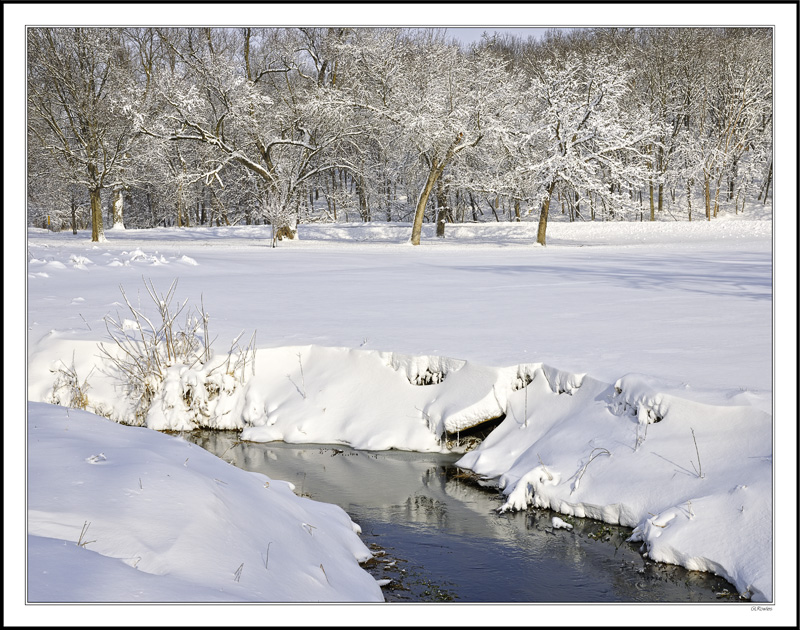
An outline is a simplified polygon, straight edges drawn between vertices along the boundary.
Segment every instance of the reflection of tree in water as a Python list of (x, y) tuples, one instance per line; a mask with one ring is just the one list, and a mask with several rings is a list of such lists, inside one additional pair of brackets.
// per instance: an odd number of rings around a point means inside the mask
[(442, 526), (447, 526), (447, 506), (444, 502), (425, 495), (417, 494), (406, 499), (405, 510), (406, 519), (412, 522), (420, 522)]
[[(279, 457), (312, 460), (317, 453), (317, 449), (300, 447), (283, 451), (271, 448), (267, 444), (240, 440), (239, 431), (198, 430), (190, 433), (182, 434), (184, 438), (213, 453), (225, 461), (245, 470), (256, 471), (269, 475), (271, 466), (269, 462), (276, 462)], [(338, 449), (325, 449), (340, 452)]]
[(665, 601), (709, 602), (709, 593), (716, 593), (720, 601), (724, 601), (735, 588), (723, 578), (714, 574), (688, 570), (680, 566), (654, 562), (641, 555), (640, 545), (627, 542), (632, 532), (631, 528), (588, 519), (560, 515), (561, 519), (574, 526), (572, 531), (553, 529), (552, 518), (556, 513), (543, 509), (531, 508), (524, 513), (525, 524), (524, 529), (529, 533), (540, 534), (529, 537), (532, 542), (551, 541), (551, 545), (557, 545), (562, 556), (571, 560), (588, 579), (596, 579), (598, 584), (608, 583), (608, 601), (630, 601), (653, 602), (653, 593), (660, 593)]
[[(544, 509), (531, 507), (521, 512), (496, 513), (486, 521), (498, 537), (538, 557), (558, 556), (573, 564), (595, 591), (599, 588), (607, 593), (608, 601), (654, 601), (654, 594), (658, 594), (662, 601), (689, 602), (728, 601), (737, 590), (728, 581), (714, 574), (688, 570), (680, 566), (653, 562), (641, 554), (640, 545), (627, 542), (632, 532), (631, 528), (584, 518), (571, 517)], [(446, 495), (465, 503), (477, 503), (478, 498), (497, 500), (498, 508), (503, 495), (497, 489), (482, 486), (480, 476), (467, 474), (456, 467), (449, 467), (447, 471)], [(573, 526), (573, 530), (555, 529), (551, 520), (556, 515)]]
[(254, 444), (240, 441), (238, 431), (199, 430), (184, 436), (190, 441), (215, 454), (225, 461), (245, 470), (256, 470), (263, 466), (270, 459), (270, 451)]
[(427, 469), (423, 474), (421, 478), (422, 488), (429, 489), (435, 493), (445, 492), (446, 483), (446, 467), (442, 466), (435, 466)]

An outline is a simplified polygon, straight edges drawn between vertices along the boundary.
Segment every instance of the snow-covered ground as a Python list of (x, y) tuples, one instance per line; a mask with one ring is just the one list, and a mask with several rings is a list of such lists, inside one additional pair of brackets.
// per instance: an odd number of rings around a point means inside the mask
[[(88, 379), (87, 408), (121, 421), (133, 416), (121, 385), (101, 358), (98, 343), (114, 351), (103, 317), (111, 315), (132, 333), (120, 288), (149, 315), (155, 312), (142, 280), (164, 292), (177, 277), (176, 298), (207, 310), (215, 358), (169, 371), (143, 421), (153, 429), (188, 429), (196, 424), (241, 429), (246, 440), (341, 443), (368, 449), (438, 450), (452, 445), (462, 431), (484, 419), (506, 417), (482, 446), (465, 454), (461, 464), (498, 481), (512, 510), (531, 504), (628, 525), (651, 558), (721, 574), (754, 601), (779, 601), (789, 578), (780, 562), (793, 542), (776, 547), (784, 523), (793, 518), (796, 370), (793, 359), (795, 302), (773, 294), (773, 283), (794, 260), (773, 258), (772, 221), (768, 220), (721, 219), (710, 223), (550, 223), (547, 247), (536, 247), (534, 223), (448, 226), (444, 241), (425, 226), (422, 247), (408, 246), (409, 226), (397, 224), (300, 225), (300, 239), (269, 248), (269, 227), (245, 227), (108, 231), (108, 243), (92, 244), (88, 235), (27, 230), (27, 292), (28, 598), (40, 598), (219, 601), (380, 599), (380, 589), (356, 563), (365, 553), (341, 510), (293, 497), (284, 484), (232, 468), (174, 437), (43, 404), (67, 396), (53, 384), (73, 367), (80, 381)], [(238, 376), (224, 380), (216, 371), (234, 338), (243, 332), (242, 346), (255, 334), (255, 357)], [(280, 548), (298, 550), (295, 565), (280, 558)], [(84, 538), (95, 542), (78, 547), (82, 525), (92, 521)], [(258, 563), (272, 539), (268, 570)], [(182, 402), (188, 390), (195, 406), (197, 414)], [(179, 496), (193, 511), (178, 507)]]
[(288, 602), (384, 601), (378, 583), (358, 565), (372, 556), (356, 534), (361, 531), (339, 507), (296, 496), (290, 483), (239, 470), (194, 444), (143, 428), (125, 427), (84, 411), (30, 402), (28, 430), (28, 599), (32, 602), (211, 602), (240, 601)]

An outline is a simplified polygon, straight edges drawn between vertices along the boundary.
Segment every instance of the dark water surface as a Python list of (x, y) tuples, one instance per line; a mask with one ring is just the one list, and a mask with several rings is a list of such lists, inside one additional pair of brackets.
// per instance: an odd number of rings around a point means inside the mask
[(586, 519), (560, 517), (572, 523), (574, 530), (553, 529), (553, 512), (542, 510), (500, 514), (495, 511), (503, 503), (497, 491), (478, 486), (453, 465), (459, 455), (395, 451), (365, 452), (342, 446), (239, 442), (237, 432), (199, 431), (183, 436), (240, 468), (294, 483), (296, 492), (319, 501), (337, 504), (362, 528), (361, 540), (377, 555), (366, 567), (377, 579), (392, 579), (383, 589), (386, 600), (403, 602), (444, 601), (493, 603), (506, 602), (592, 603), (603, 602), (736, 602), (735, 587), (717, 576), (648, 561), (639, 553), (638, 546), (625, 542), (631, 530)]

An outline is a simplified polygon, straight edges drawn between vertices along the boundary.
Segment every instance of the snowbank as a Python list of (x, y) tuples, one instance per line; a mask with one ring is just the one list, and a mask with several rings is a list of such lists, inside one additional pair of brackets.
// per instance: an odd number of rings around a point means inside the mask
[(358, 536), (359, 529), (340, 507), (295, 496), (290, 484), (233, 467), (194, 444), (143, 428), (125, 427), (82, 411), (38, 403), (28, 403), (28, 601), (33, 602), (289, 602), (384, 601), (377, 581), (358, 565), (372, 556)]
[[(252, 374), (242, 384), (219, 393), (203, 415), (191, 408), (199, 368), (173, 366), (147, 417), (147, 426), (157, 430), (238, 429), (244, 441), (345, 444), (361, 449), (435, 451), (462, 448), (460, 432), (496, 418), (505, 418), (477, 449), (465, 454), (458, 464), (496, 482), (507, 497), (502, 509), (522, 510), (530, 505), (635, 528), (632, 540), (643, 542), (642, 549), (652, 559), (719, 574), (734, 584), (743, 596), (766, 602), (772, 597), (772, 416), (748, 404), (711, 405), (689, 399), (651, 377), (629, 374), (612, 383), (534, 363), (498, 368), (437, 356), (412, 357), (365, 350), (304, 346), (257, 350)], [(129, 422), (133, 412), (110, 380), (101, 385), (99, 376), (88, 403), (116, 420)], [(94, 355), (85, 343), (71, 349), (84, 372)], [(34, 369), (43, 370), (42, 356), (32, 362)], [(102, 390), (109, 394), (104, 400), (96, 397)], [(31, 390), (30, 398), (43, 395)]]
[(645, 384), (646, 380), (632, 374), (611, 385), (586, 377), (572, 393), (555, 394), (540, 371), (528, 387), (510, 395), (506, 419), (477, 449), (466, 454), (457, 464), (496, 480), (508, 499), (502, 509), (525, 509), (528, 505), (549, 508), (560, 513), (634, 527), (632, 540), (643, 542), (642, 551), (652, 559), (719, 574), (734, 584), (742, 595), (759, 602), (772, 599), (772, 416), (750, 406), (711, 406), (666, 394)]
[[(358, 448), (430, 451), (465, 448), (461, 433), (489, 419), (500, 423), (478, 449), (464, 454), (461, 464), (496, 482), (505, 494), (506, 510), (544, 504), (560, 512), (627, 524), (650, 558), (718, 572), (755, 600), (772, 599), (773, 497), (773, 263), (771, 215), (760, 221), (604, 223), (554, 223), (548, 229), (548, 248), (534, 248), (535, 223), (448, 225), (446, 239), (435, 239), (432, 225), (425, 225), (421, 248), (409, 248), (407, 224), (300, 225), (301, 239), (272, 250), (267, 226), (115, 231), (109, 242), (90, 243), (87, 236), (28, 229), (27, 399), (70, 404), (76, 394), (67, 377), (70, 370), (84, 387), (86, 409), (120, 422), (133, 417), (123, 382), (99, 359), (98, 343), (109, 344), (104, 318), (122, 311), (120, 285), (135, 302), (143, 277), (163, 289), (179, 277), (178, 295), (208, 309), (217, 352), (241, 332), (259, 332), (254, 362), (232, 380), (212, 368), (216, 363), (171, 366), (140, 423), (153, 429), (233, 428), (247, 440), (340, 443)], [(69, 514), (71, 537), (88, 518)]]

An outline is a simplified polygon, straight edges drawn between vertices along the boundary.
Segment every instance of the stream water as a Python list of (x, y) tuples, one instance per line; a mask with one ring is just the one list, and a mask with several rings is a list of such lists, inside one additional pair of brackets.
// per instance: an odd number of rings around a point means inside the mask
[(237, 467), (294, 483), (296, 493), (341, 506), (362, 529), (361, 538), (376, 556), (365, 567), (377, 579), (392, 579), (383, 589), (387, 602), (449, 601), (493, 603), (506, 602), (591, 603), (604, 602), (716, 602), (736, 600), (734, 587), (719, 576), (647, 561), (638, 551), (638, 546), (625, 542), (631, 530), (586, 519), (561, 517), (574, 525), (572, 530), (553, 528), (551, 511), (531, 509), (524, 512), (497, 514), (502, 499), (498, 491), (481, 487), (453, 465), (459, 455), (394, 451), (366, 452), (342, 446), (239, 442), (237, 432), (199, 431), (183, 436)]

